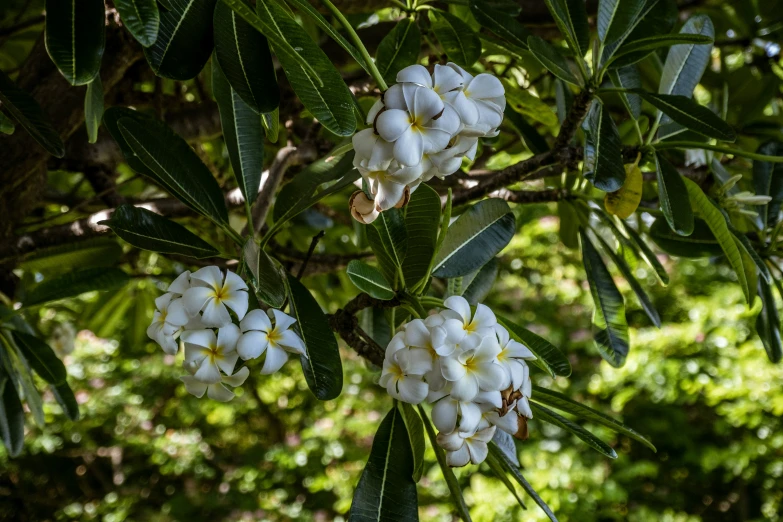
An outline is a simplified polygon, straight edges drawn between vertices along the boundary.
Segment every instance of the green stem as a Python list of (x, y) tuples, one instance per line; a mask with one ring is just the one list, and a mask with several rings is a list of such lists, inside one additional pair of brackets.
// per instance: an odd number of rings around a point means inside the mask
[(389, 89), (363, 43), (349, 22), (330, 0), (320, 0), (341, 24), (348, 34), (350, 39), (360, 52), (379, 88), (383, 91)]
[(676, 148), (681, 149), (699, 149), (710, 150), (718, 152), (740, 156), (755, 160), (777, 163), (783, 163), (783, 156), (772, 156), (754, 153), (728, 147), (699, 142), (681, 141), (666, 141), (656, 143), (653, 147), (657, 150)]
[(424, 296), (420, 298), (421, 304), (427, 306), (432, 307), (436, 307), (443, 308), (443, 300), (439, 298), (431, 296)]
[(241, 247), (244, 247), (245, 241), (240, 234), (235, 231), (227, 224), (220, 224), (221, 228), (233, 239), (235, 243)]
[(250, 203), (246, 198), (245, 203), (245, 208), (247, 223), (247, 229), (248, 231), (252, 231), (254, 226), (251, 209)]

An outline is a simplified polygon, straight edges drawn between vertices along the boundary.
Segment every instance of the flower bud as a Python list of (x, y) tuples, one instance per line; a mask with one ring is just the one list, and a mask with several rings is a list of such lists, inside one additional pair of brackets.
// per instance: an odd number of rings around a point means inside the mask
[(350, 212), (354, 219), (363, 224), (370, 224), (377, 218), (380, 213), (377, 209), (374, 201), (369, 199), (363, 191), (357, 191), (350, 197), (349, 204)]

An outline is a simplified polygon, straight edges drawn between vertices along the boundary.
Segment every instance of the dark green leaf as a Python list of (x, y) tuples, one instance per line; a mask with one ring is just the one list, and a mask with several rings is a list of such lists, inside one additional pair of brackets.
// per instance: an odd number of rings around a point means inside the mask
[(771, 362), (778, 363), (783, 357), (783, 344), (780, 331), (781, 323), (773, 291), (769, 283), (759, 278), (758, 285), (758, 295), (761, 297), (763, 306), (761, 311), (756, 318), (756, 329), (769, 358)]
[(580, 234), (583, 261), (595, 307), (593, 322), (593, 333), (596, 346), (603, 358), (614, 367), (621, 367), (624, 363), (629, 350), (629, 337), (623, 298), (599, 254), (583, 230)]
[(482, 0), (471, 0), (469, 4), (471, 12), (476, 20), (483, 26), (501, 38), (513, 45), (518, 53), (527, 49), (527, 42), (530, 34), (529, 30), (515, 20), (513, 16), (509, 16), (508, 12), (502, 11), (492, 6), (489, 2)]
[(12, 331), (0, 331), (0, 335), (5, 346), (5, 350), (0, 351), (0, 362), (3, 362), (11, 381), (17, 392), (21, 391), (18, 396), (23, 397), (28, 408), (32, 414), (34, 420), (39, 427), (44, 427), (45, 421), (43, 410), (43, 402), (34, 382), (31, 368), (19, 350), (11, 335)]
[(545, 407), (535, 403), (531, 403), (531, 408), (535, 414), (535, 418), (559, 427), (562, 429), (571, 433), (583, 441), (598, 452), (612, 459), (618, 458), (615, 450), (590, 432), (579, 425), (568, 419)]
[(413, 473), (412, 477), (417, 483), (420, 479), (423, 472), (425, 446), (424, 437), (424, 429), (422, 419), (411, 404), (400, 401), (395, 401), (404, 422), (412, 451), (413, 463)]
[(745, 234), (738, 231), (729, 224), (729, 229), (734, 236), (742, 253), (746, 255), (743, 260), (746, 272), (753, 272), (753, 270), (749, 270), (750, 265), (755, 265), (755, 269), (756, 274), (760, 275), (768, 284), (772, 284), (772, 276), (767, 266), (761, 257), (756, 251), (750, 240)]
[(330, 400), (339, 396), (342, 388), (343, 380), (343, 371), (337, 342), (327, 320), (326, 316), (307, 288), (306, 289), (298, 279), (288, 274), (288, 285), (290, 293), (290, 305), (292, 314), (297, 320), (297, 327), (306, 348), (306, 355), (301, 356), (302, 369), (309, 388), (319, 400)]
[[(404, 281), (399, 281), (399, 274), (408, 250), (408, 238), (403, 215), (399, 209), (393, 208), (381, 213), (371, 226), (377, 231), (377, 235), (383, 250), (378, 252), (371, 241), (371, 246), (378, 259), (385, 277), (395, 290), (403, 287)], [(390, 261), (395, 270), (394, 277), (389, 277), (388, 269), (380, 261), (383, 256)]]
[(147, 47), (151, 46), (157, 38), (158, 34), (160, 19), (158, 7), (155, 0), (114, 0), (114, 4), (126, 28), (142, 46)]
[(276, 109), (268, 113), (264, 113), (261, 115), (262, 119), (262, 123), (268, 140), (272, 143), (277, 143), (279, 132), (279, 108)]
[(655, 153), (659, 200), (661, 209), (671, 229), (681, 236), (688, 236), (694, 231), (694, 218), (688, 194), (682, 177), (675, 167), (664, 158), (659, 151)]
[(45, 37), (46, 48), (52, 60), (62, 74), (71, 85), (83, 85), (89, 83), (98, 75), (105, 46), (105, 8), (103, 0), (46, 0), (46, 14)]
[[(212, 68), (213, 92), (218, 103), (224, 139), (234, 174), (245, 201), (252, 205), (255, 201), (258, 194), (263, 166), (263, 148), (264, 132), (260, 117), (251, 106), (247, 104), (234, 88), (230, 85), (222, 71), (221, 66), (217, 61), (213, 61)], [(229, 11), (229, 15), (234, 15), (233, 11)]]
[(554, 75), (565, 82), (575, 85), (580, 85), (580, 81), (572, 72), (569, 65), (564, 56), (559, 53), (557, 49), (538, 36), (530, 36), (528, 39), (529, 50), (538, 61), (548, 70)]
[(430, 19), (433, 31), (449, 59), (461, 66), (466, 67), (472, 66), (478, 59), (481, 53), (481, 43), (478, 37), (466, 22), (447, 12), (430, 11)]
[(50, 384), (59, 385), (65, 383), (66, 377), (66, 370), (64, 365), (48, 344), (34, 336), (18, 331), (13, 331), (12, 335), (15, 342), (20, 351), (30, 365), (40, 377)]
[[(493, 473), (503, 482), (504, 486), (509, 490), (523, 509), (528, 509), (517, 492), (514, 485), (509, 478), (503, 463), (494, 453), (490, 452), (488, 454), (485, 462)], [(511, 437), (504, 431), (497, 429), (495, 435), (502, 433)]]
[(104, 108), (103, 89), (100, 76), (96, 76), (87, 86), (85, 97), (85, 123), (87, 131), (89, 144), (97, 141), (99, 128), (103, 115)]
[(2, 436), (3, 442), (10, 457), (17, 457), (21, 453), (24, 443), (24, 411), (20, 400), (12, 380), (8, 378), (4, 371), (0, 369), (1, 376), (0, 381), (0, 412), (0, 435)]
[(32, 288), (23, 300), (24, 306), (28, 307), (69, 297), (74, 297), (89, 291), (103, 291), (117, 288), (128, 282), (129, 276), (118, 268), (100, 267), (73, 271), (59, 277), (47, 279)]
[(612, 44), (626, 33), (636, 17), (644, 6), (644, 0), (600, 0), (598, 5), (597, 20), (597, 29), (599, 38), (603, 45), (607, 45)]
[[(777, 224), (783, 199), (783, 163), (773, 163), (754, 160), (753, 165), (753, 182), (756, 195), (768, 196), (772, 198), (769, 203), (753, 207), (759, 214), (762, 224), (764, 228)], [(783, 156), (783, 145), (777, 142), (767, 142), (758, 148), (757, 153), (772, 156)]]
[(593, 183), (595, 187), (605, 192), (613, 192), (620, 189), (625, 181), (626, 173), (623, 162), (619, 132), (608, 110), (600, 103), (594, 102), (587, 119), (587, 126), (583, 167), (583, 176)]
[(622, 47), (612, 58), (609, 62), (616, 67), (624, 67), (638, 62), (645, 58), (650, 52), (660, 48), (673, 46), (672, 48), (685, 46), (696, 47), (710, 47), (714, 40), (711, 36), (696, 34), (670, 34), (666, 35), (657, 35), (637, 40)]
[(120, 237), (137, 248), (168, 254), (178, 254), (198, 259), (212, 257), (219, 255), (218, 250), (184, 227), (175, 222), (146, 209), (129, 205), (122, 205), (113, 212), (108, 220), (98, 223), (109, 227)]
[(489, 262), (476, 272), (467, 276), (464, 278), (462, 295), (470, 304), (474, 306), (485, 299), (489, 293), (497, 277), (499, 270), (499, 263), (497, 258), (492, 258)]
[(632, 244), (636, 247), (635, 250), (640, 256), (654, 271), (661, 284), (665, 286), (669, 284), (669, 277), (665, 269), (655, 254), (641, 237), (638, 232), (621, 221), (620, 225)]
[(243, 249), (243, 256), (252, 276), (251, 283), (255, 291), (256, 296), (262, 301), (273, 308), (279, 308), (283, 306), (287, 295), (286, 286), (286, 273), (280, 264), (259, 247), (253, 238), (249, 238)]
[(625, 435), (643, 444), (654, 451), (657, 451), (654, 445), (646, 438), (631, 428), (623, 424), (611, 417), (577, 402), (562, 394), (539, 386), (533, 385), (534, 395), (533, 393), (532, 400), (566, 412), (588, 421), (605, 426), (614, 431)]
[(700, 105), (690, 98), (680, 95), (666, 95), (649, 93), (640, 89), (636, 89), (628, 92), (638, 94), (645, 100), (670, 117), (674, 121), (690, 129), (703, 135), (725, 141), (733, 142), (737, 137), (733, 128), (708, 108)]
[(509, 106), (504, 109), (504, 119), (513, 126), (516, 131), (520, 134), (529, 150), (535, 154), (543, 153), (549, 150), (549, 145), (533, 125), (530, 124), (522, 115), (518, 113)]
[(160, 13), (159, 32), (154, 44), (144, 49), (144, 53), (151, 68), (159, 76), (179, 80), (189, 80), (198, 75), (208, 60), (213, 50), (213, 35), (212, 26), (214, 9), (217, 0), (170, 0), (171, 9)]
[[(0, 133), (8, 135), (12, 135), (15, 130), (15, 124), (11, 119), (1, 112), (0, 113)], [(2, 94), (0, 92), (0, 97)]]
[[(669, 95), (679, 95), (691, 98), (695, 87), (699, 82), (710, 60), (712, 48), (711, 42), (714, 38), (715, 34), (712, 22), (707, 15), (694, 15), (686, 22), (680, 31), (680, 35), (692, 35), (705, 37), (707, 42), (675, 45), (669, 51), (661, 76), (659, 93)], [(663, 123), (668, 123), (664, 119)]]
[(501, 199), (493, 198), (480, 201), (466, 211), (449, 227), (442, 245), (435, 258), (433, 274), (438, 277), (449, 278), (463, 276), (477, 270), (495, 256), (509, 243), (515, 232), (516, 224), (514, 216), (506, 202)]
[(228, 214), (223, 194), (217, 182), (209, 170), (186, 142), (169, 128), (165, 123), (152, 119), (144, 123), (135, 117), (121, 117), (117, 122), (117, 127), (130, 150), (146, 167), (141, 173), (150, 177), (161, 185), (186, 205), (218, 223), (228, 223)]
[[(339, 73), (322, 49), (312, 41), (303, 28), (278, 5), (272, 2), (259, 2), (257, 6), (259, 18), (268, 24), (277, 27), (279, 37), (291, 45), (286, 47), (279, 43), (279, 39), (270, 38), (270, 42), (294, 91), (307, 109), (313, 114), (323, 126), (338, 136), (351, 136), (356, 128), (356, 122), (352, 95)], [(312, 77), (311, 72), (300, 63), (301, 57), (305, 59), (316, 72), (317, 78)], [(288, 52), (289, 47), (293, 47), (295, 56)]]
[(81, 268), (87, 268), (99, 266), (108, 266), (114, 264), (123, 253), (122, 248), (118, 242), (113, 239), (102, 237), (98, 237), (87, 240), (68, 243), (51, 247), (41, 248), (26, 256), (19, 266), (23, 269), (47, 274), (68, 271), (76, 267)]
[(78, 420), (80, 416), (78, 404), (73, 392), (66, 382), (59, 385), (50, 387), (55, 398), (60, 405), (68, 419), (74, 421)]
[(375, 256), (378, 263), (378, 267), (387, 282), (392, 281), (396, 283), (392, 286), (398, 286), (399, 275), (399, 271), (392, 258), (387, 252), (378, 230), (373, 225), (364, 227), (368, 244)]
[(568, 360), (562, 352), (548, 341), (529, 330), (520, 326), (501, 316), (497, 316), (498, 320), (509, 332), (512, 338), (523, 344), (531, 350), (537, 358), (531, 363), (538, 366), (548, 373), (553, 377), (558, 376), (568, 377), (572, 371), (571, 366)]
[[(629, 66), (610, 71), (609, 75), (612, 82), (615, 87), (623, 89), (636, 89), (641, 88), (641, 80), (639, 71), (636, 65), (629, 65)], [(638, 94), (620, 93), (621, 99), (631, 115), (634, 119), (638, 119), (641, 115), (642, 102)]]
[(578, 59), (584, 56), (589, 49), (589, 27), (584, 0), (544, 0), (559, 29)]
[[(238, 95), (244, 103), (257, 113), (267, 113), (278, 107), (280, 95), (273, 62), (267, 40), (264, 36), (222, 1), (215, 4), (214, 19), (214, 29), (215, 51), (219, 65), (234, 93)], [(217, 102), (221, 104), (220, 97), (225, 98), (221, 107), (221, 117), (223, 113), (223, 106), (227, 106), (227, 90), (223, 87), (221, 96), (215, 91)], [(213, 71), (213, 86), (217, 73)], [(258, 142), (256, 148), (263, 149)]]
[(385, 417), (376, 433), (368, 460), (354, 494), (349, 517), (350, 522), (405, 522), (418, 520), (418, 505), (416, 483), (412, 478), (414, 472), (413, 453), (402, 415), (395, 406)]
[(124, 137), (118, 126), (117, 122), (122, 118), (134, 118), (142, 124), (152, 126), (160, 123), (154, 117), (126, 107), (110, 107), (104, 111), (104, 124), (114, 140), (115, 140), (123, 153), (124, 158), (128, 165), (135, 171), (152, 178), (156, 179), (155, 173), (144, 164), (141, 160), (134, 152)]
[(681, 236), (673, 231), (664, 219), (657, 219), (650, 228), (649, 233), (654, 242), (664, 251), (671, 255), (689, 258), (695, 258), (719, 256), (723, 253), (719, 243), (705, 221), (694, 217), (694, 230), (689, 236)]
[(416, 22), (412, 17), (398, 23), (381, 41), (378, 47), (376, 58), (376, 64), (380, 73), (386, 82), (391, 83), (396, 82), (396, 73), (402, 69), (417, 62), (421, 45), (421, 35)]
[(396, 294), (379, 270), (359, 260), (353, 260), (347, 265), (346, 274), (355, 286), (372, 297), (383, 300), (391, 300)]
[(421, 184), (411, 196), (409, 203), (405, 208), (405, 224), (408, 240), (408, 247), (402, 266), (407, 288), (414, 288), (427, 274), (435, 252), (441, 214), (441, 200), (437, 192), (425, 184)]
[(48, 117), (32, 96), (20, 89), (16, 85), (4, 72), (0, 70), (0, 100), (4, 109), (8, 111), (12, 119), (24, 127), (34, 140), (55, 157), (62, 158), (64, 154), (64, 146), (59, 134), (52, 125)]
[[(617, 50), (623, 46), (648, 37), (669, 33), (672, 29), (677, 20), (679, 12), (675, 0), (645, 0), (643, 6), (637, 13), (626, 30), (612, 43), (607, 45), (602, 55), (601, 60), (602, 65), (606, 64)], [(632, 63), (640, 60), (653, 51), (644, 51), (637, 54), (642, 56), (629, 55), (627, 59)]]

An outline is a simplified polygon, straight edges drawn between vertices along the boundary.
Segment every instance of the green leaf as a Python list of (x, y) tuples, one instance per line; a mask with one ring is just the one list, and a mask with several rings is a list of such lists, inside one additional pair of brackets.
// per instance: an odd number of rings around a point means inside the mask
[(603, 358), (614, 367), (621, 367), (624, 363), (629, 350), (629, 341), (628, 326), (626, 321), (624, 301), (602, 259), (585, 232), (581, 230), (580, 234), (583, 261), (595, 307), (593, 322), (593, 333), (596, 346)]
[[(408, 238), (403, 215), (399, 209), (394, 208), (381, 213), (371, 225), (377, 233), (377, 237), (380, 241), (380, 245), (374, 245), (371, 241), (371, 246), (378, 259), (385, 277), (395, 290), (401, 288), (404, 283), (398, 277), (408, 250)], [(394, 267), (394, 277), (390, 277), (388, 262)], [(381, 260), (384, 256), (388, 261), (385, 267)], [(377, 246), (381, 247), (380, 251), (376, 250)]]
[(720, 256), (723, 252), (715, 236), (705, 221), (694, 217), (694, 230), (689, 236), (682, 236), (672, 231), (665, 219), (658, 219), (650, 226), (649, 235), (661, 250), (671, 255), (688, 258), (696, 258)]
[(338, 344), (330, 327), (326, 316), (307, 288), (289, 273), (287, 278), (290, 295), (290, 303), (292, 314), (297, 320), (297, 328), (306, 348), (306, 355), (301, 356), (302, 369), (309, 388), (319, 400), (330, 400), (339, 396), (342, 388), (343, 380), (343, 373)]
[(83, 268), (112, 265), (119, 259), (123, 252), (122, 248), (118, 242), (113, 239), (102, 237), (96, 237), (88, 240), (73, 242), (37, 250), (25, 257), (19, 266), (25, 270), (43, 273), (47, 274), (72, 270), (74, 267)]
[(513, 45), (518, 53), (527, 49), (528, 39), (531, 34), (529, 30), (515, 20), (513, 16), (509, 16), (508, 12), (502, 11), (494, 7), (484, 0), (472, 0), (469, 2), (470, 10), (474, 17), (481, 25), (495, 34), (499, 37)]
[(268, 140), (272, 143), (277, 143), (279, 132), (279, 108), (277, 108), (268, 113), (264, 113), (261, 115), (262, 119), (262, 123)]
[(62, 158), (64, 154), (64, 145), (58, 133), (47, 116), (32, 96), (20, 89), (16, 85), (4, 72), (0, 70), (0, 101), (3, 107), (9, 114), (11, 118), (24, 127), (34, 140), (55, 157)]
[(428, 185), (422, 183), (411, 196), (409, 203), (405, 208), (405, 224), (408, 240), (408, 247), (402, 266), (407, 288), (414, 288), (428, 273), (429, 267), (435, 252), (441, 214), (441, 203), (440, 196)]
[(653, 94), (639, 89), (635, 89), (627, 92), (638, 94), (645, 100), (675, 121), (689, 129), (705, 136), (725, 141), (733, 142), (737, 137), (732, 127), (708, 108), (700, 105), (690, 98), (680, 95), (673, 95)]
[(114, 0), (114, 4), (119, 14), (124, 25), (133, 36), (142, 46), (147, 47), (153, 45), (157, 38), (159, 29), (160, 20), (160, 16), (156, 0)]
[(557, 125), (558, 121), (557, 117), (549, 105), (526, 90), (514, 86), (507, 81), (501, 80), (505, 87), (505, 93), (508, 105), (515, 111), (547, 126), (553, 126)]
[(548, 373), (553, 377), (558, 376), (562, 376), (566, 377), (570, 376), (572, 371), (571, 366), (568, 360), (562, 352), (548, 341), (529, 330), (518, 325), (508, 319), (497, 315), (498, 320), (509, 332), (512, 338), (523, 344), (531, 350), (537, 358), (531, 363), (538, 366)]
[(284, 304), (287, 296), (286, 281), (286, 272), (279, 263), (258, 246), (254, 239), (249, 238), (243, 249), (243, 257), (252, 277), (250, 282), (254, 289), (257, 297), (266, 304), (274, 308), (281, 308)]
[(368, 460), (354, 494), (350, 511), (349, 522), (378, 522), (382, 521), (395, 522), (418, 521), (418, 505), (416, 483), (412, 478), (414, 473), (413, 453), (403, 417), (398, 408), (394, 407), (386, 416), (376, 432)]
[(45, 0), (46, 12), (45, 37), (46, 48), (52, 60), (66, 80), (73, 86), (88, 84), (98, 75), (105, 46), (105, 8), (103, 0)]
[(0, 133), (8, 135), (12, 135), (15, 131), (15, 124), (11, 119), (1, 112), (0, 113)]
[(98, 138), (98, 132), (103, 115), (104, 108), (103, 89), (100, 76), (96, 76), (87, 86), (85, 97), (85, 123), (87, 131), (89, 143), (95, 143)]
[(549, 150), (549, 145), (534, 126), (529, 123), (522, 115), (507, 105), (504, 111), (504, 120), (510, 124), (519, 134), (523, 139), (525, 144), (529, 150), (535, 154), (543, 153)]
[[(769, 196), (773, 199), (765, 205), (754, 206), (754, 210), (758, 212), (764, 228), (777, 224), (783, 199), (783, 164), (753, 160), (753, 182), (756, 195)], [(772, 156), (783, 156), (783, 144), (776, 142), (767, 142), (759, 147), (757, 153)]]
[(597, 16), (597, 25), (598, 37), (603, 45), (612, 44), (626, 32), (644, 6), (644, 0), (599, 0)]
[(657, 451), (654, 445), (646, 438), (631, 428), (623, 424), (611, 417), (577, 402), (563, 394), (552, 390), (535, 385), (533, 385), (533, 389), (534, 393), (532, 397), (533, 401), (564, 411), (582, 419), (604, 426), (614, 431), (627, 436), (643, 444), (654, 451)]
[(380, 42), (376, 56), (376, 65), (384, 80), (389, 83), (396, 82), (396, 74), (402, 69), (417, 62), (421, 45), (421, 34), (416, 22), (412, 17), (399, 22)]
[(54, 352), (50, 346), (36, 337), (19, 331), (13, 331), (12, 335), (15, 342), (20, 351), (30, 365), (42, 379), (51, 384), (58, 385), (65, 383), (66, 379), (66, 370), (64, 365)]
[(217, 249), (181, 225), (146, 209), (129, 205), (122, 205), (113, 212), (108, 220), (102, 221), (98, 223), (107, 226), (113, 230), (119, 237), (137, 248), (167, 254), (178, 254), (199, 259), (217, 256), (221, 253)]
[(535, 414), (535, 418), (554, 425), (573, 434), (598, 452), (612, 459), (616, 459), (617, 455), (614, 449), (593, 434), (574, 422), (545, 407), (535, 403), (531, 403), (531, 408)]
[(443, 48), (448, 58), (459, 65), (465, 67), (470, 67), (476, 62), (481, 54), (481, 43), (478, 37), (466, 22), (447, 12), (437, 12), (431, 9), (430, 14), (432, 30)]
[(174, 196), (191, 208), (218, 223), (228, 223), (228, 214), (223, 194), (217, 182), (209, 170), (187, 143), (164, 123), (153, 119), (144, 122), (136, 117), (121, 117), (117, 122), (117, 127), (130, 150), (145, 165), (145, 170), (139, 171), (160, 184)]
[[(669, 33), (677, 22), (679, 11), (675, 0), (645, 0), (642, 7), (638, 11), (626, 30), (611, 44), (607, 44), (601, 58), (601, 63), (604, 67), (618, 49), (622, 48), (623, 46), (648, 37)], [(632, 55), (634, 62), (642, 59), (652, 51), (643, 51), (641, 57)]]
[(20, 455), (24, 445), (24, 412), (23, 407), (12, 380), (5, 374), (5, 371), (0, 368), (0, 408), (0, 435), (2, 436), (3, 442), (10, 457), (16, 457)]
[(417, 483), (420, 479), (423, 472), (425, 446), (424, 437), (424, 429), (422, 419), (411, 404), (400, 401), (395, 401), (404, 422), (408, 436), (413, 458), (413, 473), (412, 477)]
[(585, 55), (589, 49), (589, 42), (590, 38), (589, 27), (584, 0), (544, 0), (559, 29), (571, 48), (579, 59)]
[(763, 306), (761, 311), (756, 318), (756, 329), (768, 356), (769, 360), (774, 363), (778, 363), (783, 357), (783, 343), (781, 340), (781, 323), (774, 295), (770, 284), (759, 278), (758, 285), (758, 294), (761, 298)]
[(487, 297), (497, 277), (499, 270), (499, 263), (497, 258), (493, 258), (477, 271), (464, 277), (462, 295), (472, 306), (476, 305)]
[[(267, 39), (250, 24), (241, 17), (224, 2), (216, 2), (214, 14), (214, 28), (215, 54), (220, 68), (235, 94), (241, 98), (245, 107), (249, 107), (256, 113), (268, 113), (279, 106), (280, 94), (272, 58)], [(230, 107), (227, 100), (228, 89), (222, 88), (220, 97), (217, 91), (213, 92), (220, 105), (222, 96), (221, 117), (223, 113), (223, 106)], [(213, 71), (213, 90), (218, 73)], [(255, 148), (263, 149), (258, 141)]]
[(548, 70), (558, 78), (568, 83), (575, 85), (580, 85), (580, 81), (572, 72), (568, 63), (565, 58), (559, 53), (557, 49), (541, 38), (537, 36), (530, 36), (528, 39), (529, 50), (538, 61)]
[(150, 126), (160, 124), (154, 117), (126, 107), (110, 107), (104, 111), (104, 125), (120, 148), (127, 163), (134, 171), (145, 175), (153, 179), (157, 179), (156, 174), (144, 164), (141, 160), (134, 152), (122, 134), (117, 123), (122, 118), (135, 118), (141, 125)]
[(691, 43), (673, 46), (669, 51), (661, 76), (659, 88), (659, 93), (666, 95), (679, 95), (691, 98), (695, 87), (699, 82), (710, 60), (712, 48), (711, 43), (715, 36), (714, 28), (711, 19), (706, 15), (694, 15), (683, 26), (680, 31), (680, 35), (687, 35), (700, 36), (707, 39), (699, 43)]
[[(508, 490), (514, 496), (518, 503), (523, 509), (527, 509), (526, 505), (517, 492), (516, 488), (510, 480), (503, 464), (499, 458), (495, 455), (496, 454), (489, 452), (485, 461), (490, 469), (501, 481)], [(507, 433), (497, 429), (495, 434), (502, 433), (508, 435)]]
[[(641, 88), (641, 78), (637, 65), (630, 65), (608, 72), (613, 85), (617, 88), (629, 90)], [(641, 116), (642, 102), (638, 94), (630, 94), (626, 92), (619, 93), (624, 104), (633, 118), (638, 120)]]
[(442, 245), (435, 258), (433, 274), (438, 277), (449, 278), (463, 276), (477, 270), (495, 256), (509, 243), (515, 232), (516, 226), (515, 218), (508, 205), (503, 199), (492, 198), (478, 202), (462, 214), (448, 229)]
[(127, 283), (130, 278), (126, 273), (117, 268), (100, 267), (73, 271), (55, 278), (47, 279), (30, 289), (23, 301), (25, 308), (69, 297), (74, 297), (86, 292), (95, 291), (104, 291), (117, 288)]
[(635, 41), (624, 46), (615, 54), (609, 62), (616, 67), (624, 67), (638, 62), (645, 58), (650, 52), (660, 48), (674, 46), (678, 47), (685, 45), (692, 47), (711, 45), (714, 40), (712, 36), (697, 34), (665, 34), (652, 36)]
[[(218, 103), (224, 139), (234, 174), (245, 201), (250, 205), (254, 203), (258, 195), (263, 167), (264, 133), (260, 117), (251, 106), (246, 103), (236, 90), (231, 87), (224, 74), (218, 61), (213, 61), (212, 68), (212, 76), (213, 92)], [(233, 10), (228, 13), (233, 16)]]
[(619, 222), (625, 234), (634, 246), (637, 253), (653, 270), (661, 284), (665, 286), (669, 284), (669, 277), (665, 269), (655, 254), (641, 237), (637, 231), (623, 222)]
[(717, 240), (735, 272), (748, 304), (752, 303), (756, 287), (750, 288), (746, 274), (742, 254), (735, 238), (729, 229), (729, 225), (724, 215), (704, 193), (698, 185), (687, 178), (683, 177), (693, 208), (699, 212)]
[(605, 192), (613, 192), (619, 190), (624, 184), (626, 173), (623, 163), (620, 136), (609, 110), (600, 103), (594, 102), (586, 121), (586, 135), (583, 168), (583, 175), (597, 188)]
[(559, 236), (564, 245), (571, 249), (575, 249), (579, 248), (578, 235), (580, 221), (575, 208), (568, 200), (562, 199), (557, 202), (559, 222)]
[(170, 0), (171, 9), (161, 12), (158, 35), (154, 43), (144, 49), (145, 56), (152, 70), (159, 76), (176, 80), (188, 80), (197, 76), (208, 60), (213, 50), (213, 35), (212, 28), (214, 8), (217, 0)]
[(393, 299), (396, 294), (379, 270), (359, 260), (353, 260), (347, 265), (346, 274), (355, 286), (372, 297), (383, 300), (388, 300)]
[(55, 398), (63, 410), (63, 412), (69, 420), (74, 421), (78, 420), (80, 416), (78, 404), (73, 392), (66, 382), (59, 385), (50, 387)]
[(17, 393), (21, 392), (18, 397), (23, 398), (33, 416), (34, 420), (39, 427), (43, 427), (45, 424), (42, 399), (37, 389), (33, 380), (32, 372), (28, 364), (21, 354), (12, 337), (10, 331), (0, 331), (0, 337), (6, 349), (0, 352), (0, 361), (3, 361), (7, 373), (8, 373)]
[(659, 151), (655, 153), (659, 200), (661, 209), (671, 229), (681, 236), (688, 236), (694, 231), (694, 218), (687, 191), (682, 177), (675, 167), (664, 158)]
[[(312, 41), (303, 28), (278, 5), (272, 2), (257, 2), (258, 17), (267, 24), (276, 27), (279, 38), (274, 39), (265, 33), (270, 40), (271, 46), (280, 62), (291, 86), (305, 107), (326, 128), (338, 136), (351, 136), (356, 128), (356, 122), (352, 95), (339, 73), (322, 49)], [(309, 70), (300, 63), (304, 58), (314, 70), (317, 77), (313, 76)], [(280, 45), (280, 39), (286, 41), (289, 45)], [(295, 48), (294, 56), (288, 51)]]
[[(740, 250), (743, 255), (743, 261), (746, 273), (752, 273), (752, 278), (749, 278), (749, 282), (753, 282), (753, 287), (755, 288), (755, 282), (750, 280), (760, 274), (767, 283), (772, 283), (772, 277), (769, 269), (761, 257), (756, 251), (749, 238), (743, 233), (736, 230), (729, 223), (729, 228), (734, 236)], [(755, 264), (755, 270), (752, 269)]]
[(493, 441), (488, 444), (489, 453), (493, 454), (518, 483), (544, 512), (551, 522), (558, 522), (558, 519), (549, 507), (537, 493), (529, 483), (522, 475), (519, 467), (509, 460), (509, 458), (499, 446)]

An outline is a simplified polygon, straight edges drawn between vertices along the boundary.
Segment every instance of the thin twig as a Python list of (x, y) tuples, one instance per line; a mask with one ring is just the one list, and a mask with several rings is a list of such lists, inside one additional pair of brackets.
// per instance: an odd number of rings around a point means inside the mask
[(301, 279), (307, 267), (309, 261), (314, 252), (317, 245), (321, 238), (325, 237), (325, 231), (321, 229), (312, 239), (308, 251), (306, 255), (299, 268), (296, 278)]

